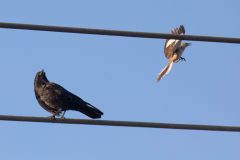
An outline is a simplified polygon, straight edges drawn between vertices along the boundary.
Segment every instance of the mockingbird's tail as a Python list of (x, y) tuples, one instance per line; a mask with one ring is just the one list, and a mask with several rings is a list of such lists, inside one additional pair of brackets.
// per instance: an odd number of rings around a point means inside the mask
[(162, 71), (158, 74), (157, 79), (157, 83), (160, 79), (161, 81), (161, 78), (168, 74), (170, 72), (173, 65), (173, 60), (169, 60), (168, 64), (164, 67)]
[(175, 54), (169, 59), (168, 63), (164, 68), (158, 75), (157, 78), (157, 83), (160, 79), (161, 81), (161, 78), (168, 74), (171, 70), (173, 64), (176, 59), (177, 59), (178, 55), (176, 54)]

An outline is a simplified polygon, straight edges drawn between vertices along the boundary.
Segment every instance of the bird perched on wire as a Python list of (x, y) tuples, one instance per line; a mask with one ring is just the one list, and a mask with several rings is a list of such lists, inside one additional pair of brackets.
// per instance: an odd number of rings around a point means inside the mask
[(36, 73), (35, 79), (34, 82), (34, 90), (36, 98), (40, 105), (47, 111), (53, 114), (50, 117), (50, 119), (55, 119), (55, 116), (59, 116), (62, 112), (62, 114), (61, 118), (64, 119), (64, 115), (67, 110), (73, 110), (81, 112), (89, 117), (94, 118), (92, 119), (100, 118), (104, 114), (101, 111), (92, 105), (86, 102), (77, 96), (68, 91), (61, 86), (55, 83), (49, 82), (46, 76), (46, 74), (43, 69), (42, 71)]
[[(183, 60), (186, 61), (185, 58), (182, 57), (182, 55), (186, 47), (187, 47), (191, 44), (189, 43), (182, 43), (182, 41), (181, 40), (173, 39), (167, 39), (164, 46), (164, 52), (165, 56), (168, 60), (168, 63), (164, 68), (158, 75), (157, 77), (157, 81), (161, 80), (162, 76), (163, 77), (170, 72), (171, 69), (174, 62), (178, 62)], [(171, 30), (172, 35), (173, 34), (180, 35), (184, 35), (185, 33), (185, 29), (183, 25), (180, 25), (180, 26)]]

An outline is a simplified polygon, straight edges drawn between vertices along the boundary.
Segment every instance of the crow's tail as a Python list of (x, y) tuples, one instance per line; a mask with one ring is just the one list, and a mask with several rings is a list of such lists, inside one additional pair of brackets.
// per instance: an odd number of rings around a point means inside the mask
[(74, 109), (80, 112), (81, 112), (89, 117), (94, 119), (101, 118), (101, 117), (103, 114), (103, 112), (98, 109), (90, 104), (86, 102), (84, 104), (79, 107), (78, 107)]

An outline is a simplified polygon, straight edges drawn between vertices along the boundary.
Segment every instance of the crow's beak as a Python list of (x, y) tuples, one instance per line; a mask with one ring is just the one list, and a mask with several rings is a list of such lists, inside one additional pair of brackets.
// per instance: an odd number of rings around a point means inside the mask
[(44, 70), (40, 70), (42, 71), (39, 71), (39, 75), (44, 75), (45, 71), (44, 73)]

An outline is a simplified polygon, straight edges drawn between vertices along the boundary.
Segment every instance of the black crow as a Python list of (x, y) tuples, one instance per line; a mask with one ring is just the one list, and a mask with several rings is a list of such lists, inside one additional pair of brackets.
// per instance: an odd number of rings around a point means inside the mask
[(89, 117), (94, 118), (92, 119), (100, 118), (104, 114), (101, 111), (92, 105), (86, 102), (77, 96), (68, 91), (61, 86), (55, 83), (49, 82), (46, 76), (46, 74), (43, 69), (42, 71), (41, 71), (36, 74), (34, 82), (34, 90), (36, 98), (40, 105), (47, 111), (51, 113), (52, 113), (51, 119), (55, 119), (55, 116), (59, 116), (62, 112), (62, 114), (61, 118), (64, 118), (64, 115), (67, 110), (73, 110), (81, 112)]

